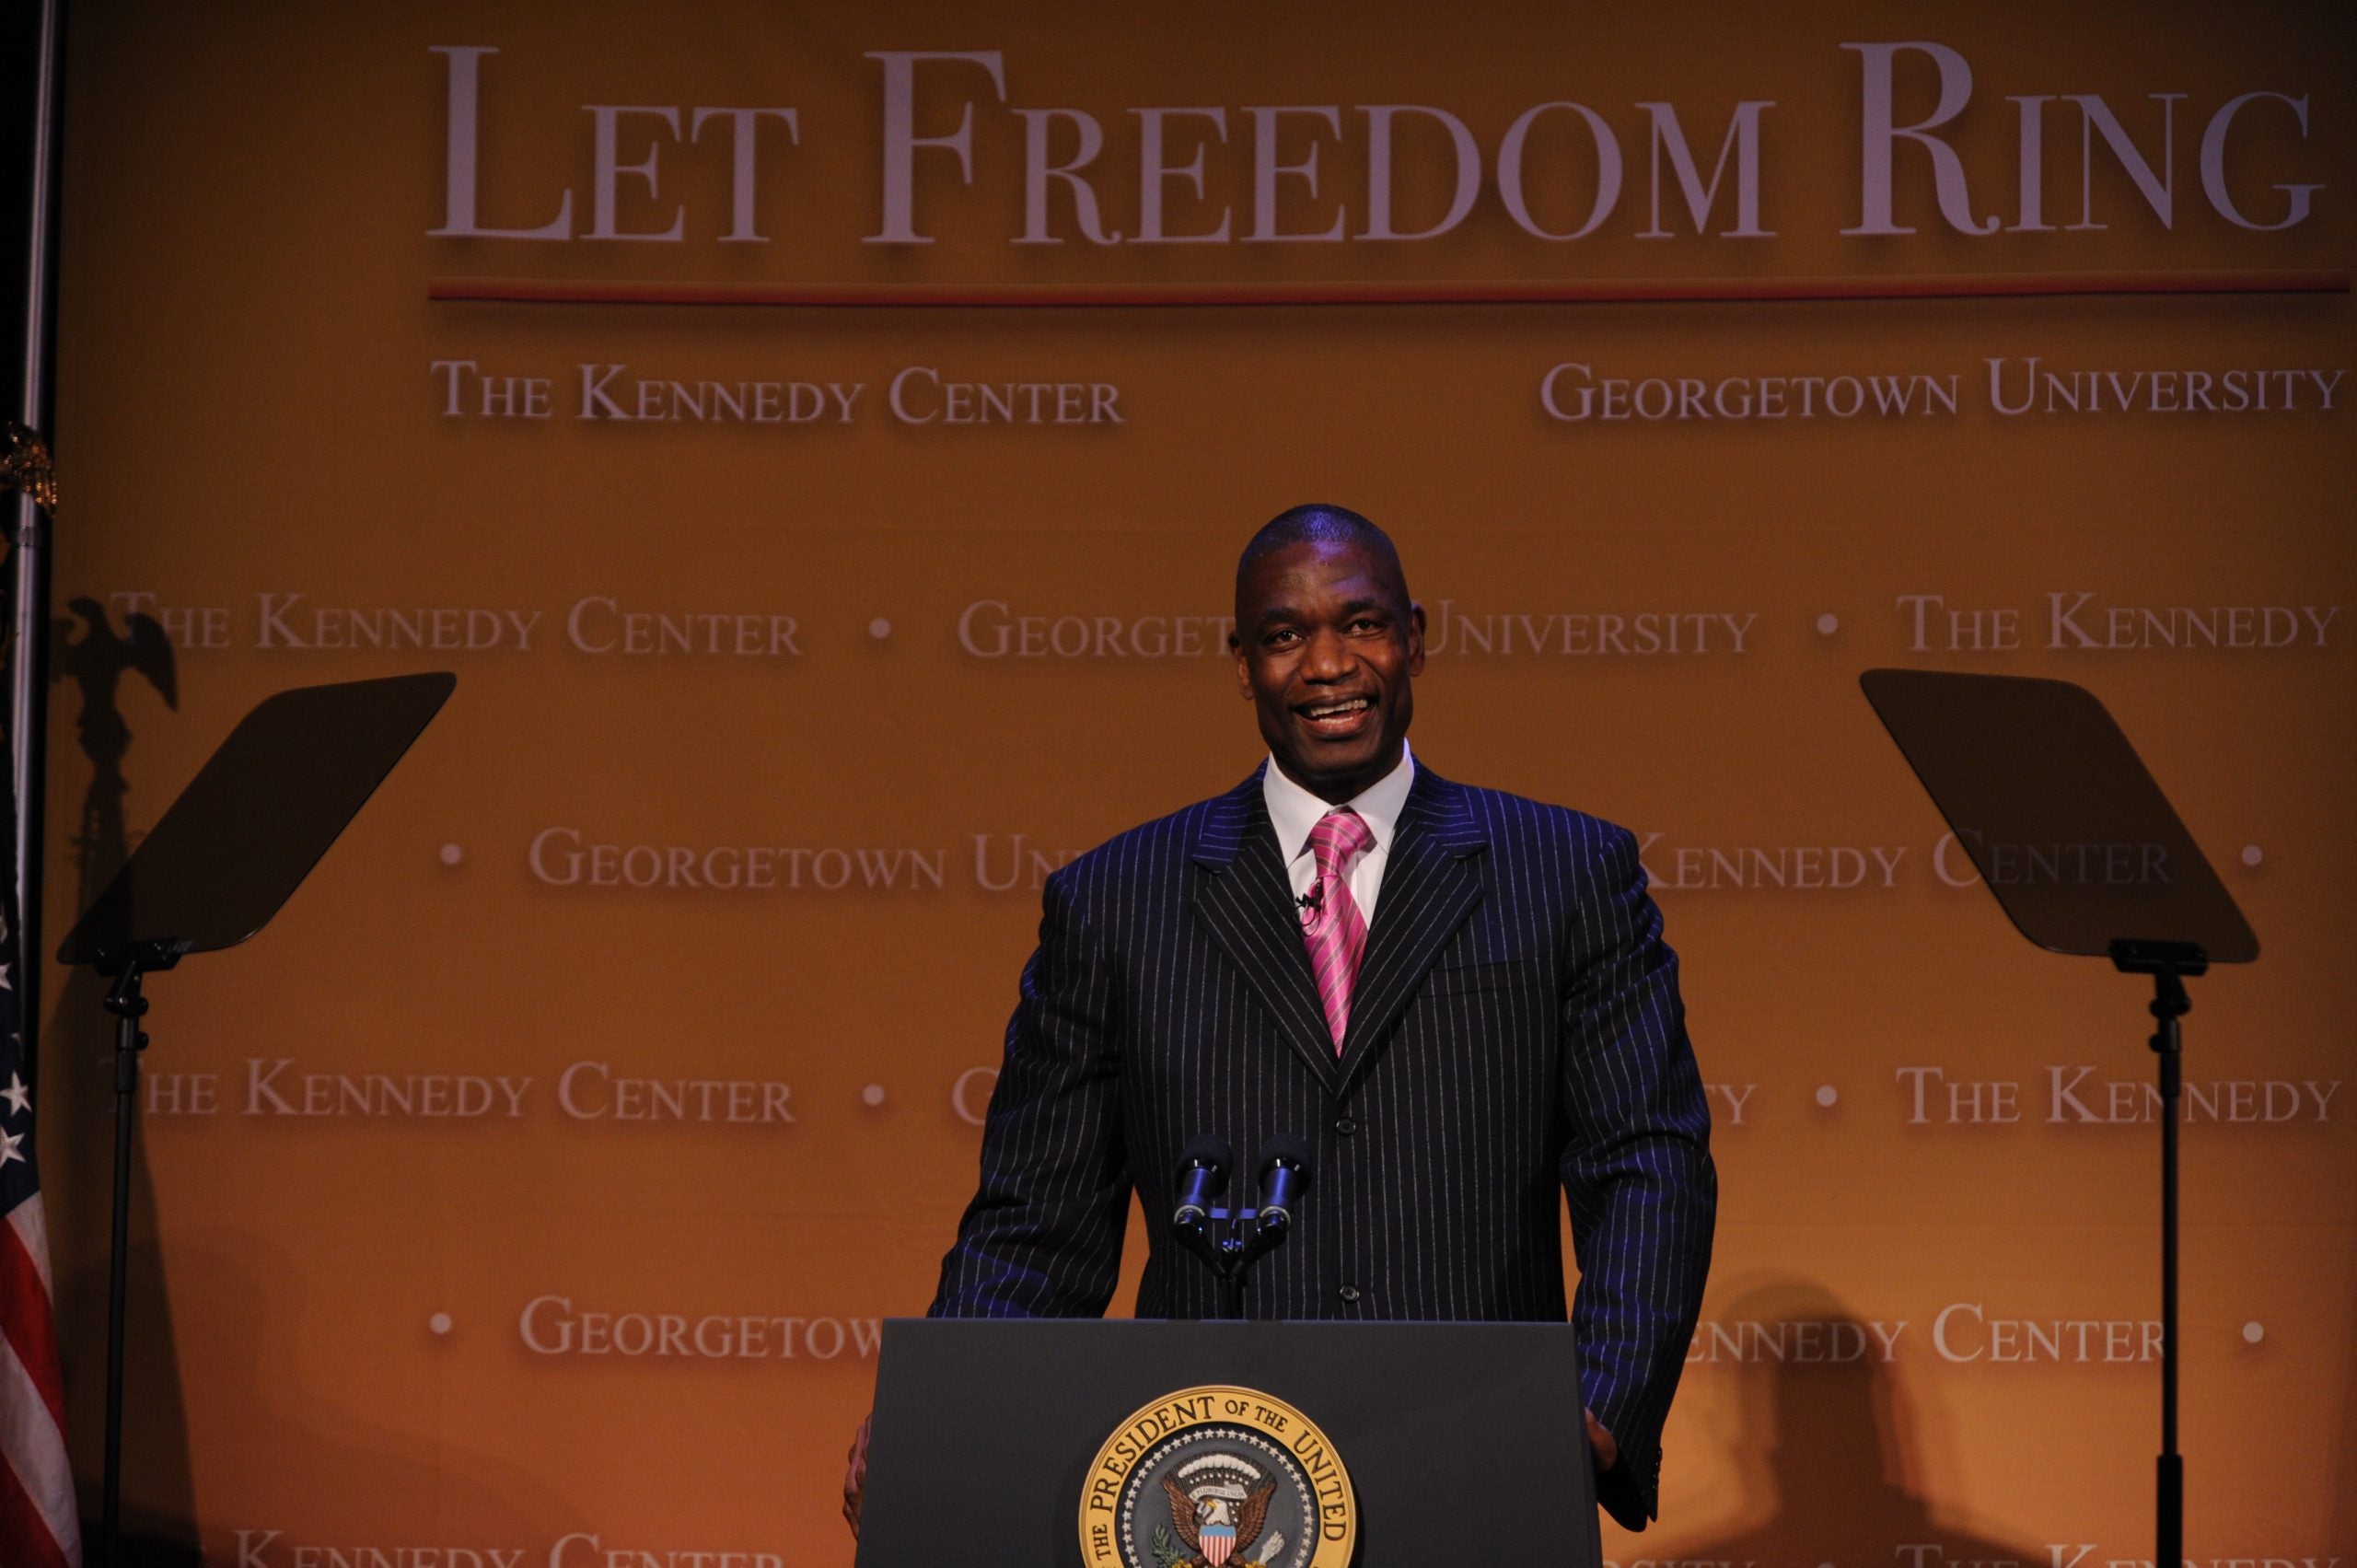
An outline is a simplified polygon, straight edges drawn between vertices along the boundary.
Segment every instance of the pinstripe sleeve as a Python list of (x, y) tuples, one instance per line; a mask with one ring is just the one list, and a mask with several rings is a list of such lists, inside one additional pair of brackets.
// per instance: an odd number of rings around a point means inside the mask
[(1039, 946), (1025, 969), (985, 1125), (979, 1186), (945, 1261), (930, 1317), (1075, 1317), (1102, 1315), (1116, 1286), (1130, 1192), (1123, 1150), (1114, 970), (1103, 959), (1095, 929), (1076, 904), (1068, 871), (1047, 879)]
[(1615, 1518), (1636, 1529), (1655, 1511), (1661, 1432), (1694, 1327), (1710, 1257), (1716, 1201), (1715, 1173), (1708, 1150), (1709, 1112), (1678, 991), (1678, 958), (1661, 938), (1662, 917), (1648, 894), (1633, 836), (1613, 827), (1580, 871), (1564, 1020), (1563, 1097), (1571, 1134), (1562, 1164), (1581, 1278), (1574, 1307), (1589, 1403), (1620, 1446), (1620, 1460), (1599, 1490)]

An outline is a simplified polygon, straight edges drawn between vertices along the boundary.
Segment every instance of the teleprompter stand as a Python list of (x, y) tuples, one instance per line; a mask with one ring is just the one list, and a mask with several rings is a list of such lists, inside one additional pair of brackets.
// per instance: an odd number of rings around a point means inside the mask
[(269, 698), (250, 713), (203, 766), (60, 946), (60, 963), (89, 966), (113, 981), (104, 1005), (115, 1016), (113, 1190), (101, 1526), (102, 1568), (117, 1568), (120, 1559), (120, 1501), (130, 1186), (140, 1051), (145, 1048), (144, 980), (190, 954), (228, 947), (253, 936), (276, 914), (442, 706), (455, 686), (454, 675), (436, 673), (295, 689)]
[[(1316, 1423), (1348, 1473), (1355, 1500), (1356, 1561), (1363, 1568), (1464, 1568), (1468, 1564), (1547, 1564), (1549, 1568), (1597, 1568), (1601, 1551), (1574, 1333), (1562, 1323), (1426, 1323), (890, 1319), (884, 1327), (856, 1568), (1086, 1568), (1080, 1527), (1094, 1459), (1133, 1413), (1175, 1391), (1217, 1386), (1274, 1397)], [(1297, 1524), (1270, 1517), (1290, 1542), (1273, 1561), (1291, 1565), (1304, 1538)]]
[(2178, 1446), (2178, 1160), (2182, 1017), (2191, 1007), (2185, 982), (2216, 962), (2247, 962), (2258, 957), (2258, 942), (2237, 907), (2108, 711), (2086, 690), (2061, 680), (1877, 668), (1860, 677), (1864, 693), (2010, 920), (2026, 939), (2055, 953), (2107, 958), (2120, 971), (2152, 976), (2162, 1162), (2162, 1440), (2156, 1469), (2156, 1563), (2183, 1562), (2183, 1467)]

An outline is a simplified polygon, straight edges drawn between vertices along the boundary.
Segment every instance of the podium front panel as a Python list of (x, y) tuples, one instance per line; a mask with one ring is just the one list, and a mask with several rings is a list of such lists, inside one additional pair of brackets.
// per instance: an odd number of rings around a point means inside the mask
[[(1573, 1330), (1562, 1323), (1317, 1323), (894, 1319), (885, 1326), (857, 1568), (1099, 1568), (1081, 1550), (1081, 1509), (1101, 1451), (1135, 1412), (1178, 1391), (1224, 1384), (1271, 1395), (1314, 1423), (1350, 1475), (1358, 1568), (1458, 1568), (1483, 1562), (1594, 1568), (1601, 1552)], [(1299, 1538), (1269, 1568), (1288, 1568)]]

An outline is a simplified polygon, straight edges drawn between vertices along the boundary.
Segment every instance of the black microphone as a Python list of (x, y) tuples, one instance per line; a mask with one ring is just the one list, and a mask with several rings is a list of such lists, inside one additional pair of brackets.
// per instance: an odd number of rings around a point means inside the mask
[(1259, 1210), (1258, 1229), (1282, 1231), (1290, 1225), (1293, 1209), (1306, 1190), (1309, 1179), (1310, 1150), (1306, 1141), (1295, 1135), (1280, 1133), (1262, 1143), (1259, 1152), (1259, 1179), (1261, 1196)]
[(1211, 1207), (1224, 1189), (1234, 1154), (1230, 1144), (1216, 1135), (1206, 1133), (1198, 1136), (1184, 1148), (1178, 1174), (1178, 1202), (1172, 1217), (1173, 1227), (1182, 1232), (1200, 1228), (1209, 1223)]

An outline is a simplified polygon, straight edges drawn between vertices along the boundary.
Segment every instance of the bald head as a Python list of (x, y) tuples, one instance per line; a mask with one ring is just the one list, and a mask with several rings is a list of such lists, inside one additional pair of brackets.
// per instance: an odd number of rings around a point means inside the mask
[(1255, 534), (1239, 561), (1235, 626), (1229, 636), (1241, 695), (1254, 703), (1261, 734), (1281, 772), (1329, 803), (1345, 803), (1399, 765), (1412, 710), (1411, 680), (1423, 669), (1424, 614), (1410, 600), (1397, 552), (1383, 531), (1356, 513), (1331, 505), (1307, 505), (1283, 512)]
[(1256, 566), (1268, 556), (1296, 545), (1315, 544), (1348, 547), (1362, 552), (1381, 580), (1395, 593), (1398, 611), (1404, 617), (1411, 604), (1399, 558), (1391, 540), (1381, 528), (1353, 510), (1329, 504), (1307, 504), (1290, 508), (1267, 522), (1246, 545), (1237, 563), (1236, 584), (1238, 621), (1242, 621), (1247, 585)]

